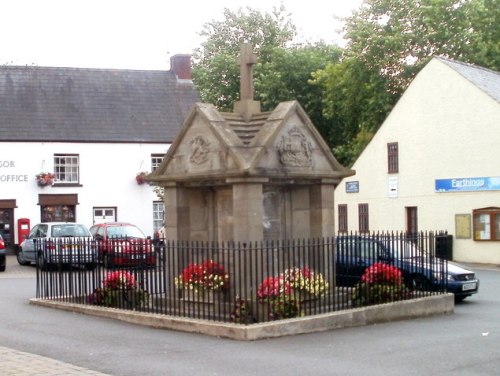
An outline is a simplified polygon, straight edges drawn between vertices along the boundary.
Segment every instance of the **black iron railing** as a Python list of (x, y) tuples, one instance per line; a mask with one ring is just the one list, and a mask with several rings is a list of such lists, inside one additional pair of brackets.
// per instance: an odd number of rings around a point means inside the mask
[[(136, 241), (131, 245), (121, 241), (107, 246), (105, 255), (102, 247), (92, 242), (76, 242), (63, 253), (42, 245), (38, 251), (37, 284), (37, 298), (202, 319), (245, 324), (312, 315), (363, 306), (417, 298), (447, 292), (447, 261), (435, 256), (436, 236), (432, 233), (407, 234), (402, 233), (352, 234), (320, 239), (253, 242), (212, 242), (164, 241), (152, 243), (148, 240)], [(95, 262), (89, 262), (89, 250), (95, 250)]]

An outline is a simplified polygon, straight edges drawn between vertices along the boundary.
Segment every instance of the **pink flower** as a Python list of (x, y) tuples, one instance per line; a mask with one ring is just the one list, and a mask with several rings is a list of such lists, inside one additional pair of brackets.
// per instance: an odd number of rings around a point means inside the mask
[(135, 276), (131, 273), (127, 271), (120, 270), (118, 271), (108, 272), (104, 281), (103, 280), (103, 284), (105, 288), (118, 289), (122, 288), (123, 289), (128, 289), (137, 287)]
[(257, 291), (257, 295), (260, 300), (276, 298), (286, 295), (290, 295), (292, 291), (290, 284), (281, 277), (267, 277), (259, 286)]

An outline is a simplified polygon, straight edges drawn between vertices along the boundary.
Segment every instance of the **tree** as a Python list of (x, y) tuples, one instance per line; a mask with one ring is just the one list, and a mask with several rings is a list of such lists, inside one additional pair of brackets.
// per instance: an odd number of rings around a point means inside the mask
[(219, 110), (230, 109), (235, 101), (239, 100), (239, 69), (236, 63), (236, 58), (239, 54), (241, 44), (245, 42), (251, 43), (254, 48), (254, 52), (259, 56), (259, 63), (255, 70), (256, 76), (261, 66), (269, 62), (271, 52), (276, 48), (283, 48), (295, 37), (296, 29), (289, 19), (284, 7), (274, 10), (272, 14), (262, 13), (247, 7), (246, 12), (241, 8), (235, 12), (225, 8), (223, 21), (213, 21), (205, 24), (200, 34), (206, 41), (202, 43), (202, 48), (195, 50), (193, 56), (193, 79), (203, 101), (214, 104)]
[(442, 56), (499, 70), (500, 63), (498, 22), (500, 11), (494, 0), (365, 0), (357, 12), (346, 20), (345, 35), (348, 40), (341, 64), (332, 64), (315, 74), (314, 82), (323, 87), (325, 114), (332, 124), (340, 142), (332, 144), (337, 160), (346, 165), (351, 165), (376, 131), (414, 77), (432, 56)]
[(327, 45), (321, 42), (314, 44), (292, 44), (295, 33), (295, 26), (287, 19), (286, 10), (282, 7), (271, 15), (262, 14), (247, 7), (246, 13), (241, 10), (234, 12), (224, 10), (225, 20), (220, 22), (212, 22), (204, 26), (202, 34), (208, 39), (202, 44), (202, 48), (194, 52), (193, 79), (203, 101), (214, 104), (219, 110), (231, 110), (235, 101), (239, 100), (239, 69), (236, 63), (236, 59), (240, 51), (240, 44), (247, 40), (254, 46), (254, 50), (259, 60), (254, 68), (254, 79), (255, 99), (261, 101), (262, 111), (273, 110), (280, 102), (294, 100), (299, 102), (328, 143), (332, 142), (331, 125), (323, 114), (323, 88), (311, 82), (313, 72), (324, 68), (330, 63), (339, 62), (342, 51), (339, 47)]
[(302, 45), (289, 48), (277, 48), (273, 50), (269, 63), (261, 67), (260, 74), (256, 80), (255, 87), (264, 110), (270, 110), (276, 107), (282, 101), (297, 100), (301, 105), (326, 142), (331, 145), (334, 141), (335, 135), (331, 133), (332, 129), (331, 122), (325, 117), (322, 98), (325, 94), (322, 87), (314, 84), (312, 80), (314, 72), (325, 68), (329, 64), (339, 61), (342, 51), (339, 47), (327, 45), (323, 43), (319, 43), (312, 45)]
[(415, 75), (429, 60), (433, 56), (442, 56), (497, 69), (500, 62), (500, 54), (492, 55), (494, 51), (498, 52), (498, 26), (500, 7), (492, 0), (365, 0), (357, 12), (347, 19), (344, 36), (349, 40), (345, 55), (359, 59), (370, 69), (376, 73), (389, 78), (387, 89), (400, 95)]
[(330, 137), (330, 144), (338, 161), (345, 165), (351, 165), (369, 141), (389, 111), (393, 106), (398, 97), (394, 94), (386, 91), (387, 78), (380, 75), (375, 74), (358, 59), (352, 58), (346, 58), (339, 64), (329, 64), (325, 69), (314, 72), (314, 83), (323, 88), (323, 112), (331, 127), (329, 131)]

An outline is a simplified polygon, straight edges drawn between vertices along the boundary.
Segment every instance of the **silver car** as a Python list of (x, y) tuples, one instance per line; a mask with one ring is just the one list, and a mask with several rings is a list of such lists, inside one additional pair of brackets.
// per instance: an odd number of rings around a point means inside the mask
[(55, 264), (82, 265), (90, 269), (95, 268), (97, 260), (97, 251), (95, 242), (91, 234), (86, 226), (78, 223), (60, 222), (39, 223), (32, 228), (29, 234), (20, 245), (17, 255), (17, 260), (20, 265), (28, 265), (34, 262), (43, 269)]

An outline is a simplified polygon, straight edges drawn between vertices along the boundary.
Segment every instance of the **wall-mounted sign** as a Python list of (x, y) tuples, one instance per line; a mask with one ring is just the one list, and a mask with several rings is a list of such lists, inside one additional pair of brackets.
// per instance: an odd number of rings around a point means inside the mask
[(16, 166), (15, 161), (11, 160), (5, 159), (0, 158), (0, 183), (9, 183), (24, 182), (28, 182), (28, 175), (24, 174), (19, 174), (16, 170)]
[(456, 214), (455, 217), (455, 235), (457, 239), (470, 239), (471, 237), (471, 215), (469, 214)]
[(462, 178), (440, 179), (435, 179), (435, 192), (453, 192), (476, 191), (485, 191), (500, 190), (500, 177), (473, 177), (471, 178)]
[(346, 193), (359, 193), (359, 181), (352, 181), (350, 182), (346, 182)]
[(391, 198), (397, 198), (398, 196), (398, 177), (396, 176), (390, 176), (388, 179), (388, 197)]

